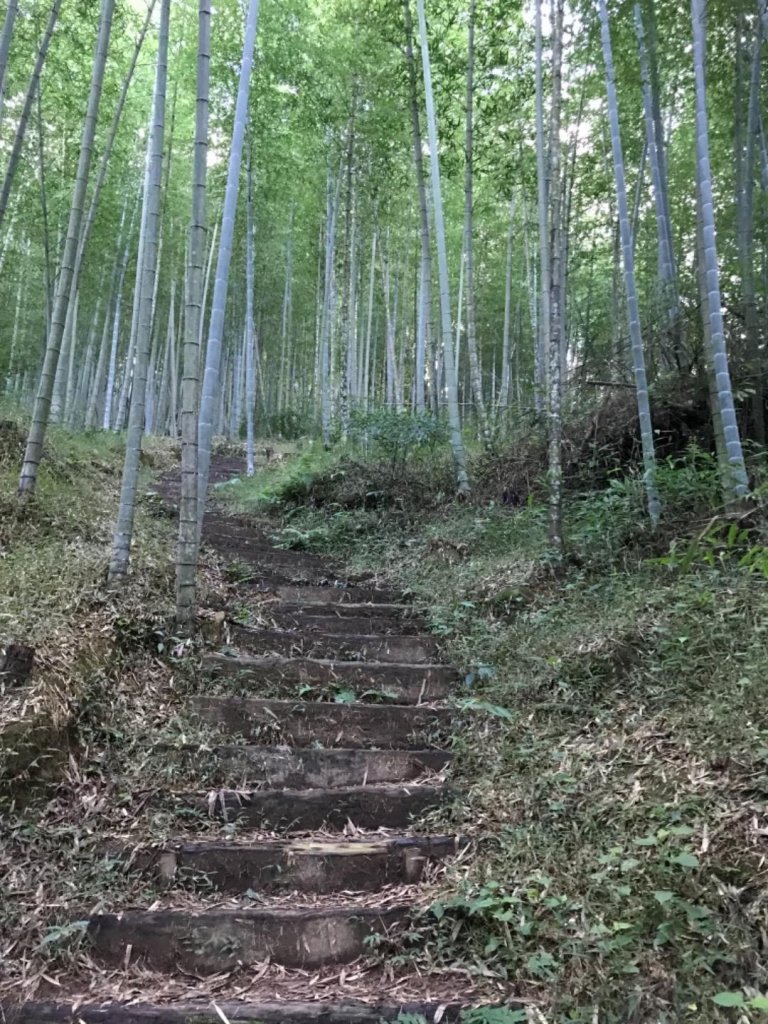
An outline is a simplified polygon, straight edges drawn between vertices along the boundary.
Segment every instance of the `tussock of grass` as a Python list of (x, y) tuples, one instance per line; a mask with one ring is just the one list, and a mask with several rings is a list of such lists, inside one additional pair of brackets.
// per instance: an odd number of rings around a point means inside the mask
[(425, 604), (448, 658), (468, 671), (462, 704), (479, 708), (454, 742), (467, 799), (456, 826), (484, 840), (447, 880), (403, 947), (382, 950), (390, 963), (463, 970), (506, 978), (552, 1022), (663, 1022), (732, 1020), (726, 1005), (742, 1002), (740, 1021), (763, 1020), (759, 997), (768, 991), (765, 943), (768, 884), (765, 861), (768, 826), (768, 717), (763, 692), (768, 670), (768, 551), (758, 518), (731, 543), (731, 527), (711, 529), (687, 565), (691, 543), (718, 509), (711, 466), (696, 452), (691, 459), (663, 466), (660, 476), (668, 511), (664, 532), (655, 536), (647, 529), (638, 481), (616, 479), (606, 490), (569, 498), (569, 556), (566, 566), (556, 563), (547, 548), (545, 510), (534, 505), (511, 510), (496, 503), (351, 510), (333, 502), (333, 481), (316, 479), (329, 496), (321, 509), (283, 508), (292, 543), (345, 555), (355, 569), (375, 571)]

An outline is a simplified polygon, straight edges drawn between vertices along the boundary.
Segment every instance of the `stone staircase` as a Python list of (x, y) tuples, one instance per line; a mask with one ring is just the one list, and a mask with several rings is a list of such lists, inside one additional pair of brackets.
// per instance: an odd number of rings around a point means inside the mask
[[(462, 1001), (445, 997), (439, 981), (417, 977), (388, 998), (384, 974), (368, 967), (371, 991), (350, 998), (344, 984), (345, 967), (365, 957), (377, 935), (394, 939), (424, 897), (419, 885), (441, 862), (466, 848), (459, 836), (432, 833), (418, 824), (425, 814), (450, 802), (448, 735), (452, 716), (444, 702), (459, 682), (456, 671), (439, 663), (439, 651), (417, 610), (394, 594), (337, 576), (334, 565), (315, 555), (276, 549), (259, 529), (213, 511), (206, 521), (204, 543), (243, 569), (234, 590), (238, 608), (251, 610), (251, 625), (230, 624), (219, 650), (206, 656), (187, 710), (218, 737), (210, 752), (170, 751), (194, 785), (164, 796), (164, 806), (179, 824), (176, 836), (162, 846), (112, 850), (131, 869), (151, 877), (156, 897), (147, 905), (110, 913), (86, 913), (90, 956), (113, 981), (123, 971), (146, 980), (130, 987), (131, 999), (115, 998), (97, 982), (76, 998), (26, 1004), (18, 1019), (25, 1024), (77, 1021), (86, 1024), (148, 1024), (154, 1022), (290, 1021), (296, 1024), (378, 1024), (406, 1012), (455, 1019)], [(340, 967), (340, 982), (326, 987), (321, 997), (311, 991), (311, 972)], [(233, 982), (205, 998), (206, 980), (228, 976), (242, 981), (243, 996), (232, 999)], [(213, 482), (229, 478), (241, 465), (222, 459), (214, 463)], [(267, 965), (285, 972), (257, 985), (246, 983)], [(163, 490), (170, 501), (179, 483), (170, 479)], [(306, 987), (283, 982), (306, 976)]]

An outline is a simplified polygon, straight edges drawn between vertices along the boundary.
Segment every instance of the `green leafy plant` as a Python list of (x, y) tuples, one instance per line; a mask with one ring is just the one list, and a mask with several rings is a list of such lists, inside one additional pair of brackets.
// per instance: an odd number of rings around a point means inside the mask
[(385, 408), (371, 413), (356, 412), (352, 415), (350, 432), (353, 440), (365, 450), (386, 460), (391, 474), (396, 475), (405, 471), (407, 463), (414, 455), (428, 453), (446, 443), (447, 433), (443, 422), (427, 414), (399, 413)]

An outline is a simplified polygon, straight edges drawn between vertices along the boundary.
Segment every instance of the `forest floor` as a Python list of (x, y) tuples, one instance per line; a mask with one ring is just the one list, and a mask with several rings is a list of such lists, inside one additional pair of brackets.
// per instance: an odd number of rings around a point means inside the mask
[[(397, 977), (440, 978), (444, 1002), (472, 990), (481, 1002), (514, 991), (540, 1024), (762, 1020), (767, 1005), (768, 887), (768, 711), (761, 691), (768, 672), (768, 554), (759, 536), (712, 524), (711, 481), (702, 468), (679, 465), (661, 478), (670, 519), (663, 537), (648, 536), (634, 484), (576, 495), (568, 505), (569, 564), (560, 565), (547, 547), (545, 510), (532, 498), (521, 506), (504, 503), (495, 476), (469, 505), (449, 502), (450, 471), (434, 456), (396, 467), (345, 450), (328, 454), (308, 445), (302, 454), (220, 490), (237, 514), (256, 518), (281, 547), (342, 559), (350, 573), (402, 592), (428, 611), (429, 628), (446, 662), (462, 668), (451, 773), (464, 798), (427, 818), (429, 827), (473, 838), (477, 849), (435, 877), (406, 936), (350, 969), (293, 974), (288, 980), (298, 994), (397, 992)], [(141, 499), (130, 584), (118, 598), (104, 588), (104, 576), (120, 472), (119, 439), (52, 435), (37, 502), (22, 511), (7, 497), (0, 514), (0, 631), (36, 645), (39, 669), (32, 688), (0, 697), (4, 740), (0, 778), (17, 796), (2, 805), (0, 916), (1, 994), (17, 999), (60, 990), (64, 979), (94, 971), (75, 912), (141, 905), (159, 897), (147, 880), (95, 855), (105, 826), (124, 836), (137, 835), (136, 794), (171, 778), (168, 758), (147, 756), (148, 735), (156, 748), (210, 747), (213, 735), (178, 712), (191, 678), (183, 663), (192, 655), (169, 626), (173, 588), (173, 523), (154, 497)], [(231, 605), (244, 572), (238, 561), (205, 554), (200, 603), (212, 609)], [(150, 981), (138, 971), (102, 977), (101, 990), (132, 1000), (146, 995)], [(238, 994), (236, 979), (185, 979), (181, 988), (224, 999)], [(172, 832), (171, 817), (161, 811), (141, 818), (142, 839), (163, 843)], [(162, 444), (148, 450), (145, 480), (176, 465), (177, 452)], [(0, 454), (2, 493), (13, 494), (19, 453), (8, 443)], [(53, 733), (8, 743), (9, 722), (52, 723)], [(259, 985), (285, 986), (286, 971), (265, 964)], [(40, 784), (58, 778), (53, 795)]]

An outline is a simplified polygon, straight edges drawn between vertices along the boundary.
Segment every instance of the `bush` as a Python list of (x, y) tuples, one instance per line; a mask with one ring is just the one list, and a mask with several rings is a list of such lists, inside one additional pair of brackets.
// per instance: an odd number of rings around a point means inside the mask
[(450, 454), (444, 424), (425, 415), (413, 415), (386, 410), (372, 414), (353, 413), (348, 440), (327, 451), (317, 442), (310, 443), (301, 454), (275, 467), (268, 466), (251, 481), (243, 481), (234, 497), (244, 512), (257, 507), (295, 509), (303, 507), (340, 509), (368, 509), (392, 506), (400, 508), (425, 505), (452, 492), (453, 485)]
[(405, 472), (408, 462), (416, 455), (432, 454), (439, 447), (447, 444), (447, 431), (444, 423), (425, 413), (417, 414), (401, 413), (384, 409), (371, 413), (353, 413), (350, 425), (350, 437), (364, 451), (387, 462), (391, 475), (395, 477)]

